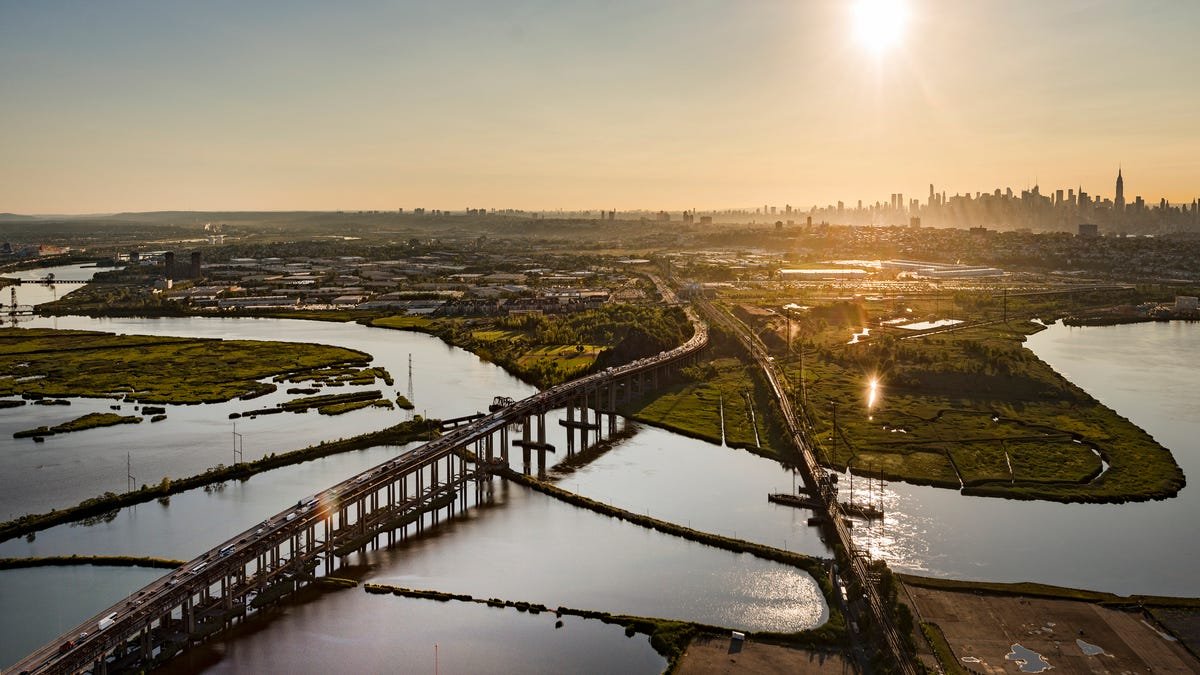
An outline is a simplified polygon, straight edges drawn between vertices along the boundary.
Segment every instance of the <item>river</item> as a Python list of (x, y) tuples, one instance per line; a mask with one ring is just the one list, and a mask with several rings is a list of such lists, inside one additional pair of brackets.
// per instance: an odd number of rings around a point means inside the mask
[[(696, 544), (572, 507), (540, 494), (505, 483), (492, 505), (473, 510), (393, 549), (364, 554), (364, 580), (606, 611), (692, 620), (751, 630), (797, 631), (823, 623), (828, 612), (812, 577), (793, 568)], [(530, 649), (549, 639), (558, 646), (533, 655), (523, 650), (489, 650), (497, 635), (521, 639), (545, 626), (524, 616), (511, 621), (474, 608), (433, 605), (439, 618), (427, 619), (431, 604), (373, 596), (354, 590), (283, 610), (285, 618), (264, 628), (278, 639), (236, 635), (213, 649), (225, 659), (202, 665), (222, 669), (276, 661), (275, 653), (306, 653), (313, 641), (323, 644), (325, 656), (353, 669), (371, 670), (382, 652), (395, 653), (394, 641), (371, 632), (360, 640), (347, 640), (344, 624), (331, 625), (328, 615), (370, 617), (388, 607), (408, 618), (390, 628), (437, 636), (437, 625), (467, 658), (460, 672), (480, 671), (481, 653), (506, 654), (485, 669), (551, 672), (559, 662), (574, 670), (661, 672), (663, 661), (643, 644), (631, 650), (622, 630), (588, 627), (531, 640)], [(187, 558), (304, 496), (394, 456), (404, 448), (380, 446), (291, 466), (207, 490), (199, 489), (116, 512), (112, 518), (87, 525), (66, 525), (0, 544), (0, 556), (16, 556), (105, 553)], [(408, 354), (413, 354), (414, 402), (432, 415), (447, 417), (485, 409), (494, 394), (524, 398), (534, 389), (470, 354), (425, 335), (336, 323), (259, 319), (96, 319), (62, 317), (32, 320), (21, 325), (160, 335), (313, 341), (365, 350), (395, 375), (397, 392), (406, 393)], [(107, 489), (124, 489), (124, 452), (130, 452), (135, 472), (185, 474), (225, 460), (232, 430), (226, 414), (246, 406), (239, 403), (170, 407), (165, 423), (138, 426), (122, 438), (96, 430), (63, 437), (60, 445), (13, 444), (0, 462), (0, 477), (12, 491), (8, 508), (28, 512), (32, 505), (71, 503)], [(245, 434), (246, 459), (394, 424), (398, 414), (350, 415), (333, 418), (284, 415), (239, 421), (238, 432)], [(766, 501), (757, 484), (767, 474), (781, 488), (791, 477), (772, 462), (658, 430), (640, 429), (617, 447), (665, 443), (679, 450), (692, 446), (754, 464), (736, 483), (757, 504)], [(59, 597), (43, 612), (25, 612), (22, 640), (3, 643), (0, 663), (10, 662), (63, 629), (58, 615), (85, 616), (104, 602), (86, 593), (68, 602)], [(145, 582), (127, 570), (84, 567), (71, 570), (118, 598)], [(798, 514), (788, 511), (782, 537), (794, 537), (795, 546), (825, 552), (814, 535), (793, 532)], [(44, 414), (41, 407), (27, 406), (5, 412), (4, 424), (24, 428)], [(8, 596), (21, 607), (38, 606), (36, 586)], [(454, 629), (460, 619), (487, 633), (465, 641)], [(75, 399), (69, 417), (112, 402)], [(34, 571), (0, 572), (0, 588), (16, 584)], [(566, 444), (555, 421), (560, 411), (548, 419), (553, 442), (562, 450)], [(52, 580), (58, 568), (36, 571), (39, 579)], [(606, 655), (590, 662), (581, 657), (589, 653)], [(41, 471), (45, 481), (27, 480)], [(362, 640), (376, 645), (364, 652)]]

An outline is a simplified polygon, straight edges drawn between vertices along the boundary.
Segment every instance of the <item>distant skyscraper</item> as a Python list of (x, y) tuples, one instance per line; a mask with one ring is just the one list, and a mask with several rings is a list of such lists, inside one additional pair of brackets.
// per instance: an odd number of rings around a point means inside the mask
[(1116, 187), (1114, 203), (1114, 207), (1117, 212), (1123, 212), (1125, 209), (1125, 204), (1123, 180), (1121, 169), (1119, 168), (1118, 175), (1116, 181)]

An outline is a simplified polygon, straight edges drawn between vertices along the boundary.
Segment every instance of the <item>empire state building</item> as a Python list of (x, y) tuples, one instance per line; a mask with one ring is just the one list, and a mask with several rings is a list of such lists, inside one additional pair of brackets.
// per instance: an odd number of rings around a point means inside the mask
[(1116, 181), (1116, 186), (1114, 204), (1114, 210), (1119, 213), (1123, 213), (1125, 209), (1125, 204), (1123, 179), (1120, 167)]

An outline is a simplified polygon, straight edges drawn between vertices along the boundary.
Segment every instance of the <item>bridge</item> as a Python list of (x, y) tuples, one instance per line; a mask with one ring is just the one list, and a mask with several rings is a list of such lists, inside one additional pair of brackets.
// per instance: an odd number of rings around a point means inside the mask
[[(695, 329), (692, 337), (680, 347), (565, 383), (465, 421), (438, 438), (300, 501), (291, 507), (232, 537), (46, 644), (13, 666), (11, 673), (109, 673), (146, 670), (159, 666), (184, 650), (344, 566), (349, 555), (423, 530), (468, 507), (468, 493), (474, 491), (476, 504), (490, 496), (495, 471), (509, 467), (509, 449), (521, 447), (523, 472), (530, 473), (535, 452), (538, 474), (544, 473), (546, 453), (554, 450), (546, 435), (546, 413), (565, 406), (568, 452), (574, 448), (576, 435), (581, 449), (589, 447), (589, 438), (600, 439), (605, 416), (610, 430), (615, 429), (616, 406), (657, 386), (682, 366), (692, 363), (708, 342), (707, 327), (689, 307), (685, 310)], [(511, 438), (517, 425), (522, 430), (520, 439)]]

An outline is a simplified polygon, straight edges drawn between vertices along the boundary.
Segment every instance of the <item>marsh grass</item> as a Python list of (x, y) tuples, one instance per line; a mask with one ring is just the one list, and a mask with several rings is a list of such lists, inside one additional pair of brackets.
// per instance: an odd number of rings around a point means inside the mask
[(0, 371), (10, 376), (0, 378), (0, 395), (121, 397), (145, 403), (189, 404), (222, 402), (237, 398), (251, 398), (275, 391), (275, 385), (261, 379), (288, 373), (337, 366), (365, 366), (371, 355), (345, 348), (297, 343), (117, 335), (87, 331), (7, 328), (0, 330)]

